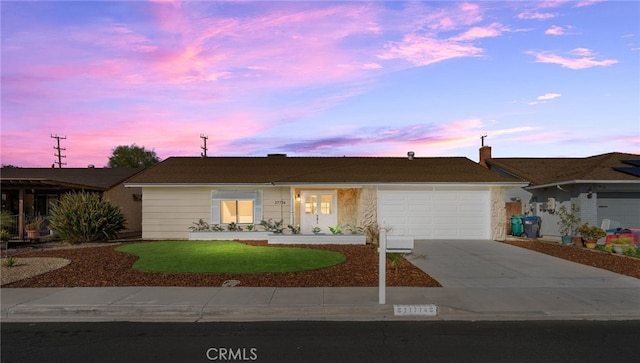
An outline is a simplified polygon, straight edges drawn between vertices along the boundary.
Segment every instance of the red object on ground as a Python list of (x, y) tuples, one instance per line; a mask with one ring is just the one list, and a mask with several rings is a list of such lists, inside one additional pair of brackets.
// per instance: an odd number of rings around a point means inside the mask
[(611, 240), (615, 238), (622, 237), (627, 237), (631, 238), (634, 244), (639, 245), (639, 233), (621, 233), (617, 234), (611, 234), (606, 236), (606, 245), (607, 245), (611, 244)]

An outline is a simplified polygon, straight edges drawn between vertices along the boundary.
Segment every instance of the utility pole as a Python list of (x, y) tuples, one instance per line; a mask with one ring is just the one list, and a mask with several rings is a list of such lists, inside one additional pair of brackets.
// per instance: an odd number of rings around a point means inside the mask
[(65, 148), (61, 148), (60, 144), (60, 140), (66, 140), (66, 135), (65, 137), (61, 137), (57, 135), (51, 135), (51, 138), (55, 138), (57, 141), (57, 146), (54, 146), (54, 149), (57, 150), (57, 154), (53, 154), (58, 158), (58, 161), (52, 165), (58, 164), (58, 168), (62, 168), (62, 165), (66, 165), (66, 163), (62, 163), (62, 158), (66, 158), (66, 155), (62, 155), (62, 151), (63, 151), (67, 150)]
[(201, 133), (200, 138), (203, 139), (204, 146), (201, 146), (201, 149), (203, 149), (203, 153), (201, 153), (202, 158), (203, 157), (207, 157), (207, 142), (208, 136), (202, 134)]

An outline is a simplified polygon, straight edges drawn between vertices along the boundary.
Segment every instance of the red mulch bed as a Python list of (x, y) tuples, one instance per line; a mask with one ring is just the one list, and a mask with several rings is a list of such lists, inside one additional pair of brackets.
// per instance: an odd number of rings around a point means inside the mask
[[(227, 280), (240, 280), (240, 286), (261, 287), (373, 287), (378, 286), (378, 256), (375, 249), (369, 245), (336, 245), (316, 246), (296, 245), (295, 247), (322, 249), (342, 253), (348, 258), (344, 263), (319, 270), (289, 273), (241, 274), (174, 274), (145, 272), (136, 270), (131, 267), (139, 257), (114, 250), (114, 245), (87, 248), (43, 249), (20, 253), (18, 257), (59, 257), (72, 261), (69, 265), (54, 271), (5, 285), (2, 288), (47, 287), (96, 287), (119, 286), (176, 286), (197, 287), (220, 286)], [(387, 286), (436, 287), (442, 286), (438, 282), (403, 258), (398, 269), (387, 266)], [(263, 241), (247, 241), (246, 244), (269, 246)]]
[[(240, 280), (240, 286), (287, 287), (378, 287), (378, 256), (373, 246), (335, 245), (316, 246), (298, 245), (295, 247), (323, 249), (343, 253), (348, 259), (342, 264), (320, 270), (291, 273), (251, 274), (176, 274), (141, 272), (131, 267), (138, 257), (114, 250), (114, 245), (96, 247), (59, 249), (42, 248), (19, 253), (19, 257), (59, 257), (71, 260), (69, 265), (57, 270), (2, 286), (7, 287), (88, 287), (111, 286), (220, 286), (225, 280)], [(640, 278), (640, 259), (615, 255), (589, 249), (535, 240), (511, 240), (503, 242), (567, 260), (595, 267), (636, 278)], [(406, 260), (402, 259), (397, 270), (387, 265), (387, 286), (437, 287), (441, 286), (438, 282)], [(247, 244), (269, 246), (263, 241), (246, 241)]]
[(631, 277), (640, 278), (640, 259), (626, 256), (610, 254), (605, 252), (570, 245), (568, 246), (555, 243), (536, 240), (511, 240), (503, 242), (505, 243), (539, 252), (556, 257), (594, 267), (603, 269)]

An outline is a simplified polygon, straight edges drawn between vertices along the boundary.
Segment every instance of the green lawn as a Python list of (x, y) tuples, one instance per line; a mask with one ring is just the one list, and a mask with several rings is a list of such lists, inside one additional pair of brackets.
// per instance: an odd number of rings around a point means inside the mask
[(143, 271), (174, 273), (267, 273), (290, 272), (320, 269), (342, 263), (346, 260), (345, 256), (336, 252), (304, 248), (251, 246), (236, 242), (228, 241), (165, 241), (146, 243), (130, 244), (117, 247), (116, 250), (136, 255), (140, 257), (133, 267)]

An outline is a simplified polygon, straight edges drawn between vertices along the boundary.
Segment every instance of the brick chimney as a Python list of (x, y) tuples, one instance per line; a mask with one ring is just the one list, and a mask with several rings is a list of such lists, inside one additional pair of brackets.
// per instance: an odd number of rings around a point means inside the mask
[(491, 158), (491, 147), (489, 146), (482, 146), (479, 150), (479, 164), (486, 168), (488, 168), (487, 164), (486, 164), (485, 160)]

